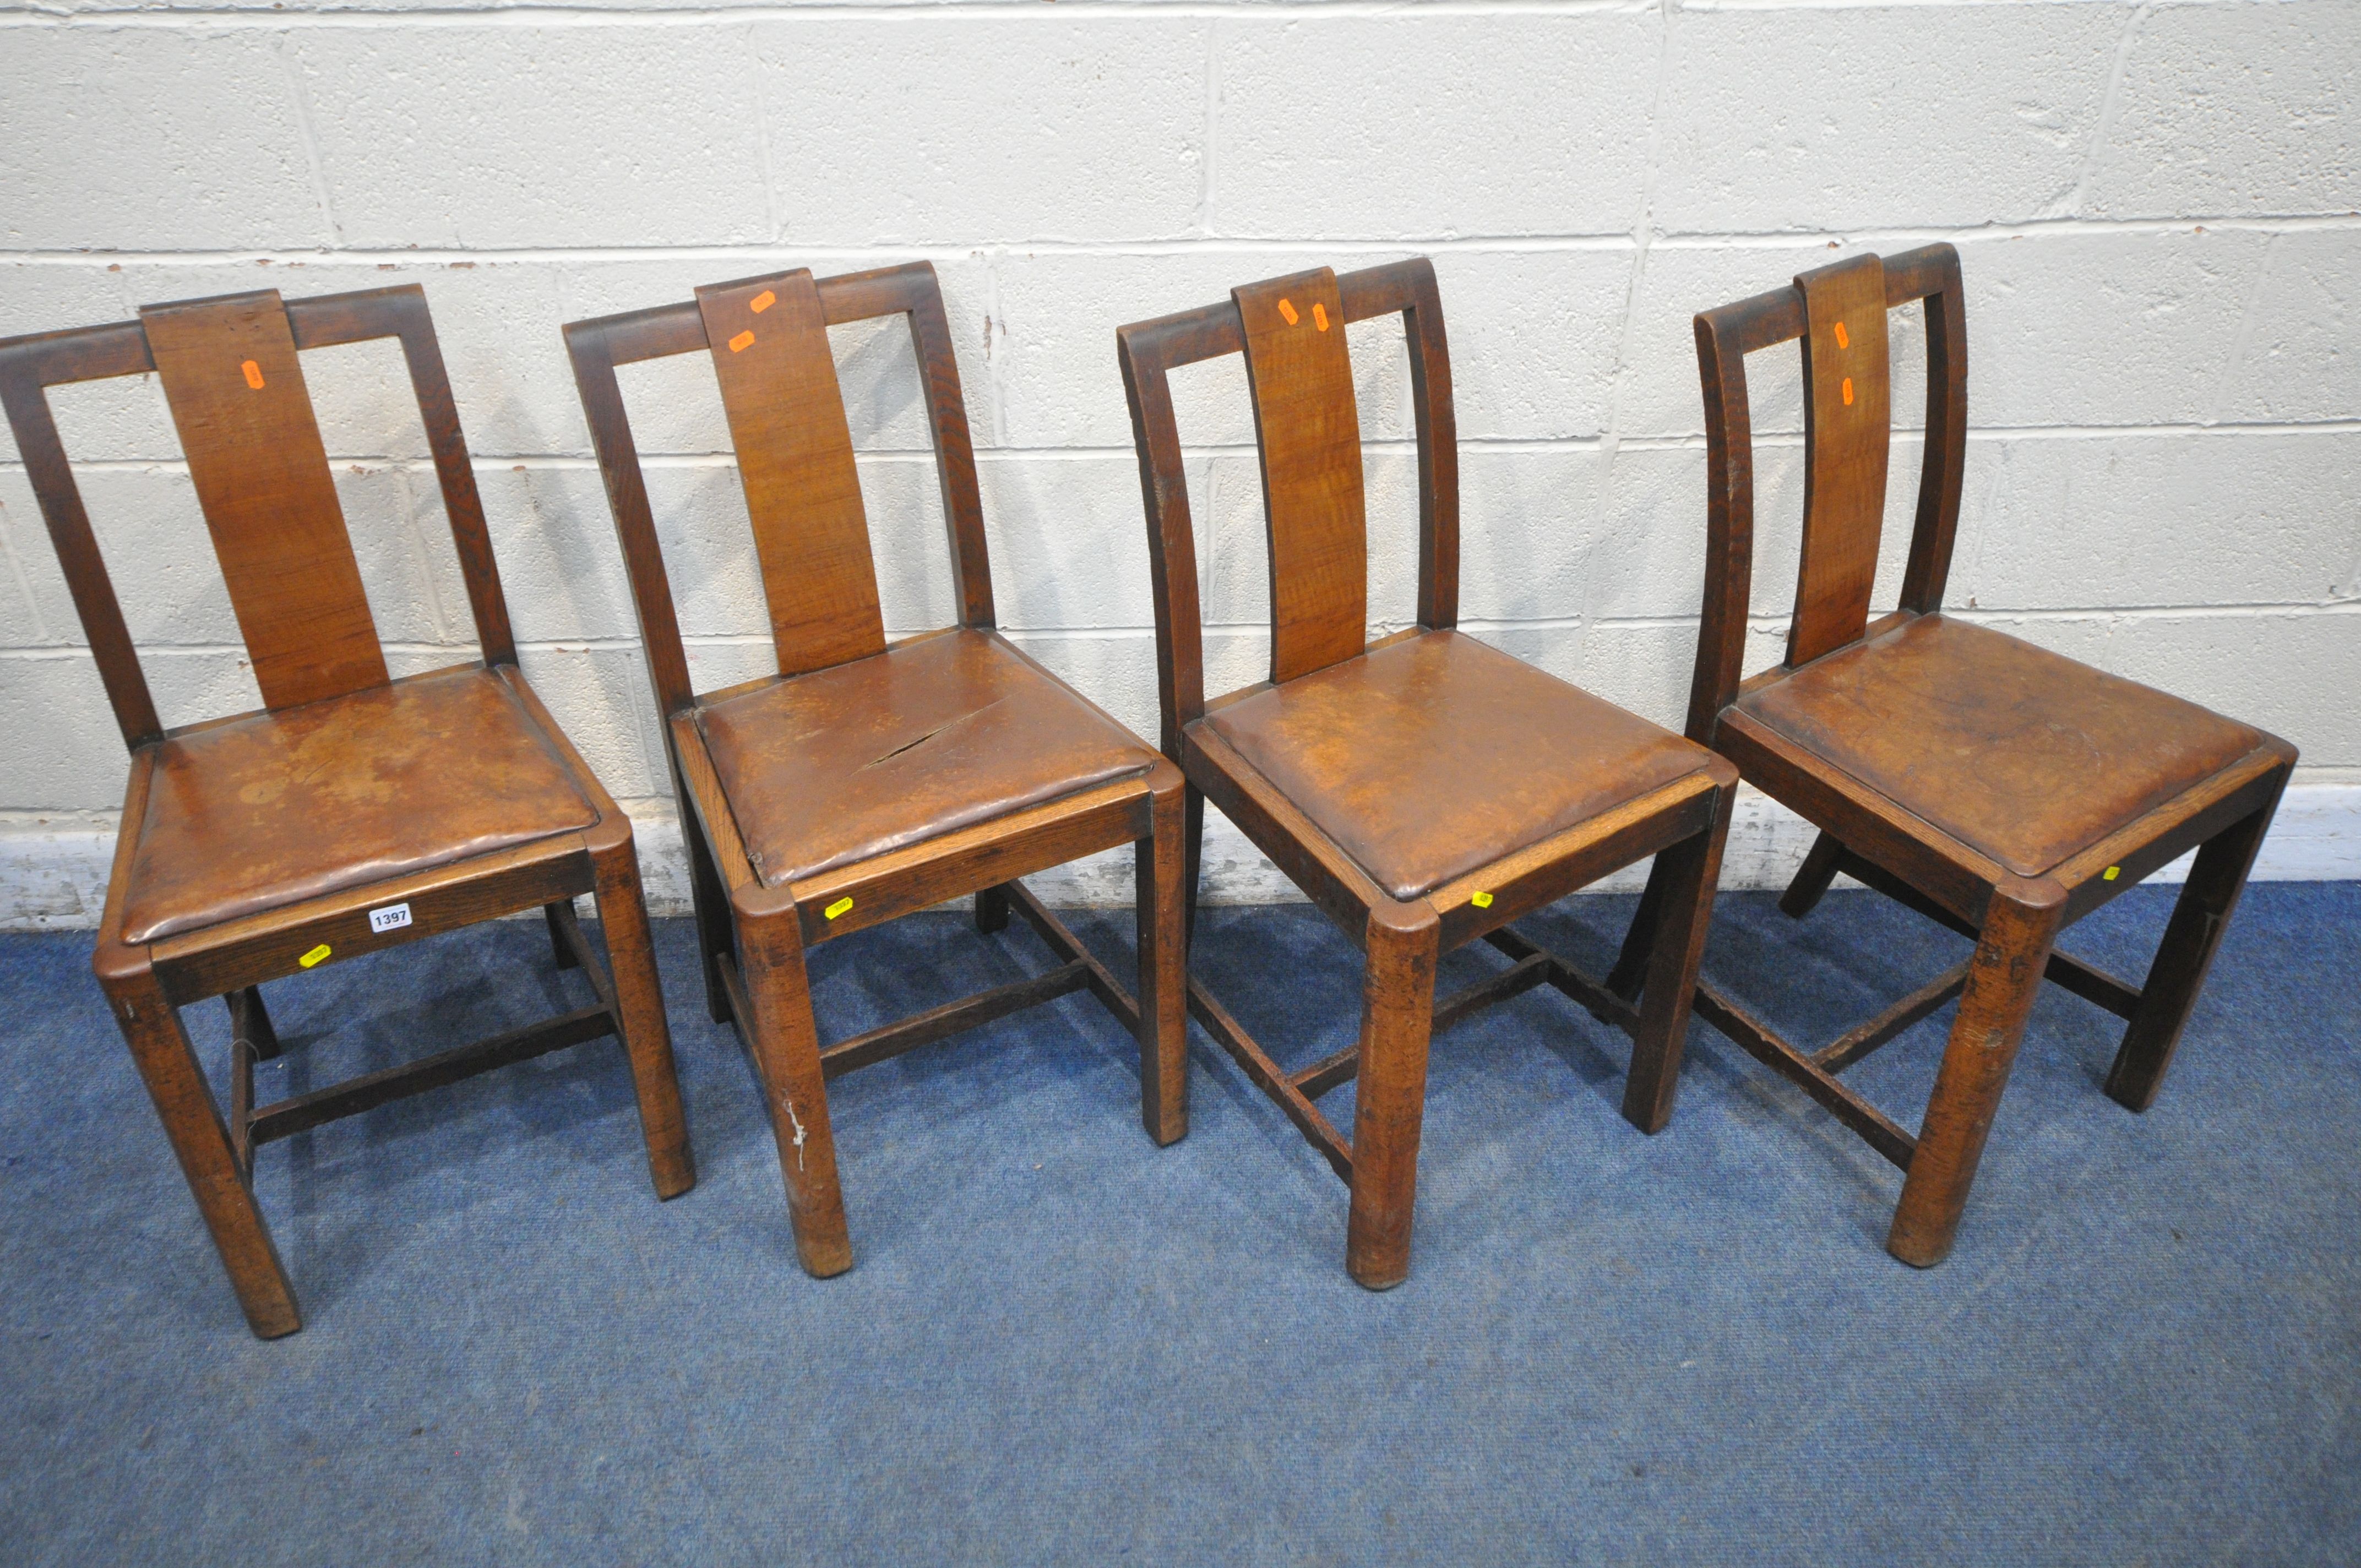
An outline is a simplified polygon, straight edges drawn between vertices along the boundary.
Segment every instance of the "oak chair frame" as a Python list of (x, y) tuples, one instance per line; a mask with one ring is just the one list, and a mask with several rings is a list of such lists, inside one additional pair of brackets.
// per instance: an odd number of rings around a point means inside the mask
[[(1840, 872), (1976, 942), (1973, 955), (1820, 1049), (1794, 1045), (1716, 986), (1697, 983), (1697, 1014), (1804, 1091), (1906, 1175), (1886, 1245), (1895, 1256), (1923, 1268), (1947, 1256), (2042, 978), (2128, 1021), (2104, 1090), (2135, 1113), (2152, 1104), (2295, 761), (2295, 749), (2277, 739), (2037, 877), (2019, 876), (1732, 707), (1742, 696), (1782, 681), (1804, 663), (1940, 610), (1952, 556), (1965, 475), (1967, 352), (1960, 267), (1954, 247), (1938, 243), (1883, 259), (1885, 309), (1922, 304), (1927, 343), (1926, 439), (1912, 538), (1897, 609), (1871, 621), (1865, 577), (1850, 585), (1855, 603), (1837, 611), (1814, 599), (1814, 572), (1828, 554), (1861, 550), (1858, 538), (1817, 546), (1807, 527), (1788, 652), (1780, 664), (1741, 680), (1751, 595), (1753, 530), (1752, 452), (1744, 356), (1805, 339), (1807, 411), (1812, 403), (1805, 280), (1697, 315), (1695, 327), (1708, 433), (1708, 547), (1703, 610), (1686, 733), (1737, 762), (1745, 778), (1814, 823), (1820, 832), (1779, 905), (1793, 918), (1807, 915)], [(2059, 932), (2193, 848), (2199, 851), (2146, 981), (2138, 987), (2053, 948)], [(1955, 999), (1961, 999), (1920, 1133), (1909, 1134), (1835, 1076)], [(1821, 477), (1810, 421), (1806, 461)]]
[[(1635, 1042), (1622, 1114), (1650, 1134), (1667, 1120), (1738, 773), (1721, 761), (1408, 901), (1396, 899), (1202, 719), (1274, 685), (1268, 679), (1207, 700), (1193, 527), (1168, 372), (1247, 349), (1242, 313), (1235, 299), (1119, 328), (1118, 347), (1140, 465), (1155, 603), (1162, 749), (1188, 778), (1183, 879), (1191, 927), (1198, 896), (1205, 803), (1209, 798), (1367, 955), (1359, 1042), (1296, 1072), (1282, 1069), (1192, 973), (1188, 981), (1189, 1011), (1350, 1188), (1346, 1268), (1359, 1284), (1383, 1290), (1408, 1277), (1429, 1042), (1433, 1035), (1541, 984), (1552, 985)], [(1371, 641), (1357, 624), (1345, 630), (1358, 654), (1458, 624), (1459, 505), (1455, 417), (1443, 313), (1432, 263), (1421, 257), (1334, 277), (1343, 323), (1400, 314), (1407, 334), (1419, 466), (1420, 565), (1416, 626)], [(1512, 922), (1653, 853), (1653, 909), (1625, 938), (1622, 964), (1656, 981), (1638, 1006), (1638, 987), (1603, 984), (1510, 928)], [(1437, 1001), (1434, 976), (1440, 956), (1479, 939), (1515, 960), (1510, 968)], [(1314, 1102), (1345, 1081), (1357, 1081), (1355, 1134), (1348, 1142)], [(1274, 673), (1285, 628), (1273, 543)]]
[[(133, 945), (122, 939), (132, 864), (159, 743), (249, 716), (236, 715), (168, 729), (161, 724), (47, 400), (48, 387), (152, 372), (157, 367), (140, 320), (0, 341), (0, 395), (131, 760), (123, 818), (93, 965), (256, 1335), (274, 1339), (302, 1327), (296, 1298), (251, 1190), (254, 1153), (260, 1145), (554, 1050), (615, 1035), (626, 1044), (654, 1187), (666, 1199), (696, 1182), (629, 823), (522, 677), (482, 507), (423, 290), (413, 284), (282, 302), (296, 351), (398, 338), (429, 442), (482, 651), (481, 665), (501, 679), (545, 735), (598, 817), (592, 826)], [(282, 1052), (258, 987), (309, 970), (301, 958), (325, 943), (335, 963), (537, 906), (544, 908), (558, 967), (582, 969), (596, 995), (594, 1003), (457, 1048), (267, 1104), (254, 1103), (254, 1066)], [(225, 1123), (177, 1009), (217, 995), (225, 999), (233, 1028), (230, 1115)], [(611, 975), (575, 916), (573, 899), (587, 893), (597, 900)], [(396, 902), (409, 905), (409, 927), (377, 932), (368, 912)], [(192, 305), (279, 299), (269, 291)], [(379, 676), (349, 689), (404, 684)]]
[[(774, 674), (701, 695), (693, 690), (671, 589), (616, 371), (621, 366), (711, 348), (700, 305), (688, 302), (570, 323), (564, 330), (626, 564), (687, 843), (708, 1007), (715, 1023), (733, 1023), (765, 1092), (802, 1266), (819, 1278), (844, 1272), (852, 1262), (826, 1094), (826, 1081), (1044, 1002), (1087, 990), (1139, 1040), (1143, 1124), (1157, 1145), (1174, 1143), (1187, 1132), (1180, 869), (1180, 775), (1168, 764), (774, 887), (754, 872), (696, 717), (700, 707), (784, 678)], [(1061, 961), (1058, 967), (820, 1047), (805, 962), (816, 945), (972, 893), (978, 932), (993, 935), (1017, 913)], [(958, 629), (985, 631), (1014, 656), (1040, 668), (998, 634), (972, 444), (939, 287), (930, 263), (919, 262), (813, 280), (827, 325), (900, 315), (906, 323), (920, 371), (950, 546)], [(1019, 879), (1128, 842), (1137, 850), (1139, 994), (1136, 999)], [(940, 630), (902, 639), (894, 649), (945, 634)], [(775, 277), (714, 286), (722, 291), (777, 280)]]

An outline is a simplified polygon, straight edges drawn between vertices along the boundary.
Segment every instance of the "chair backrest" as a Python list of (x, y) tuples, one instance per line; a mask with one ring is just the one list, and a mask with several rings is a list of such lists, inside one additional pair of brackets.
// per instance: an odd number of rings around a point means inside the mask
[(846, 415), (826, 327), (898, 313), (908, 321), (927, 401), (962, 627), (992, 627), (994, 615), (973, 452), (940, 291), (932, 266), (922, 262), (815, 280), (807, 269), (698, 289), (695, 302), (570, 323), (564, 329), (625, 560), (660, 713), (669, 716), (692, 707), (696, 697), (635, 444), (615, 372), (619, 366), (700, 350), (711, 354), (752, 528), (780, 672), (788, 676), (871, 655), (885, 648), (876, 576)]
[(1180, 729), (1204, 713), (1201, 613), (1192, 528), (1168, 371), (1235, 352), (1246, 355), (1260, 458), (1268, 545), (1272, 634), (1271, 684), (1283, 683), (1362, 653), (1367, 644), (1367, 534), (1358, 421), (1345, 324), (1389, 313), (1405, 316), (1419, 459), (1421, 536), (1418, 623), (1436, 630), (1455, 625), (1458, 596), (1458, 493), (1455, 428), (1446, 339), (1432, 263), (1420, 258), (1338, 276), (1327, 268), (1241, 287), (1226, 302), (1120, 328), (1118, 346), (1140, 464), (1154, 587), (1164, 749), (1177, 757)]
[(298, 356), (300, 351), (393, 336), (400, 339), (434, 457), (486, 661), (514, 663), (513, 640), (478, 494), (423, 291), (415, 284), (284, 302), (274, 290), (144, 307), (137, 321), (0, 340), (0, 396), (126, 745), (136, 748), (164, 734), (48, 403), (47, 387), (155, 371), (159, 376), (263, 700), (273, 710), (387, 684), (389, 676)]
[(1884, 259), (1867, 254), (1797, 276), (1792, 286), (1698, 314), (1694, 327), (1705, 400), (1708, 472), (1708, 545), (1702, 619), (1687, 724), (1690, 738), (1708, 742), (1720, 711), (1739, 695), (1752, 580), (1753, 517), (1752, 437), (1743, 356), (1791, 340), (1802, 342), (1806, 417), (1805, 520), (1794, 614), (1783, 668), (1799, 665), (1860, 640), (1865, 633), (1882, 532), (1891, 440), (1887, 312), (1924, 302), (1927, 360), (1926, 435), (1916, 518), (1899, 605), (1914, 614), (1939, 609), (1949, 568), (1963, 485), (1967, 359), (1960, 271), (1955, 248), (1938, 243)]

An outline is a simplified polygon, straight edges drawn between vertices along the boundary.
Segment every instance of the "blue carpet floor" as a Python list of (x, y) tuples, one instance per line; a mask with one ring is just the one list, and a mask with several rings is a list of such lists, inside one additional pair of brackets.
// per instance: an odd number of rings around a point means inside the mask
[[(771, 1140), (736, 1044), (704, 1017), (685, 922), (657, 931), (702, 1183), (670, 1205), (652, 1196), (620, 1051), (597, 1043), (267, 1147), (257, 1181), (308, 1321), (276, 1344), (250, 1339), (73, 936), (0, 939), (6, 1071), (0, 1084), (0, 1559), (12, 1563), (2356, 1563), (2361, 1552), (2361, 884), (2251, 889), (2157, 1107), (2136, 1118), (2099, 1092), (2120, 1025), (2053, 987), (2039, 1004), (1953, 1258), (1919, 1274), (1881, 1250), (1899, 1176), (1782, 1081), (1698, 1025), (1672, 1127), (1649, 1140), (1619, 1119), (1624, 1044), (1554, 992), (1532, 992), (1441, 1037), (1433, 1055), (1413, 1277), (1380, 1297), (1345, 1277), (1343, 1186), (1203, 1036), (1192, 1035), (1193, 1131), (1160, 1152), (1139, 1131), (1132, 1044), (1082, 996), (840, 1080), (833, 1102), (857, 1266), (824, 1283), (796, 1267)], [(268, 992), (292, 1054), (263, 1070), (266, 1099), (417, 1055), (588, 996), (550, 967), (539, 923), (506, 923), (276, 984)], [(1822, 1040), (1961, 955), (1965, 944), (1871, 894), (1850, 893), (1794, 924), (1757, 894), (1722, 899), (1707, 969), (1781, 1026)], [(1356, 1021), (1356, 955), (1321, 917), (1302, 907), (1207, 911), (1197, 970), (1284, 1061), (1306, 1062), (1345, 1043)], [(848, 938), (814, 960), (825, 1035), (838, 1036), (1049, 962), (1021, 924), (992, 940), (939, 914)], [(2068, 935), (2070, 950), (2141, 975), (2171, 890), (2137, 890)], [(1912, 1126), (1933, 1073), (1948, 1008), (1848, 1077)], [(1524, 928), (1600, 968), (1631, 901), (1573, 899)], [(1077, 927), (1128, 973), (1127, 919), (1091, 916)], [(212, 1003), (188, 1016), (211, 1069), (226, 1056), (226, 1017)], [(1449, 960), (1445, 986), (1504, 963), (1485, 952)]]

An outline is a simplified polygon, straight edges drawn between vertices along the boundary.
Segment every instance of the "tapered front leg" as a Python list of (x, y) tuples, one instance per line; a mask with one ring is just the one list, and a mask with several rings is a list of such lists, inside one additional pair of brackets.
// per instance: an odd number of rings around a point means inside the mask
[(2108, 1095), (2135, 1112), (2145, 1112), (2156, 1098), (2276, 809), (2278, 795), (2260, 810), (2223, 831), (2202, 845), (2180, 896), (2104, 1086)]
[(1887, 1243), (1892, 1255), (1919, 1267), (1932, 1266), (1948, 1255), (2053, 944), (2064, 915), (2066, 894), (2057, 883), (2011, 877), (1993, 895)]
[(627, 837), (618, 845), (594, 851), (595, 896), (617, 1002), (618, 1020), (633, 1080), (653, 1181), (660, 1198), (672, 1199), (694, 1188), (696, 1176), (632, 841)]
[(1432, 907), (1420, 904), (1384, 905), (1371, 912), (1366, 929), (1367, 967), (1357, 1081), (1346, 1265), (1353, 1278), (1369, 1289), (1389, 1289), (1408, 1277), (1438, 950), (1439, 923)]
[(1186, 1040), (1187, 933), (1183, 844), (1184, 788), (1175, 770), (1169, 786), (1151, 795), (1152, 833), (1136, 844), (1137, 987), (1143, 1124), (1156, 1144), (1165, 1146), (1185, 1136), (1189, 1125)]
[(741, 927), (741, 946), (747, 958), (746, 986), (753, 1016), (745, 1029), (764, 1086), (786, 1191), (792, 1228), (802, 1266), (817, 1278), (843, 1273), (852, 1264), (799, 925), (792, 904), (780, 912), (760, 916)]
[(1659, 925), (1652, 948), (1642, 1006), (1622, 1109), (1627, 1120), (1652, 1135), (1665, 1125), (1671, 1113), (1735, 792), (1735, 774), (1717, 791), (1709, 828), (1658, 853), (1651, 887), (1662, 881)]
[(99, 976), (120, 1028), (173, 1148), (252, 1331), (258, 1338), (272, 1339), (294, 1332), (302, 1325), (296, 1299), (261, 1214), (236, 1161), (226, 1129), (180, 1018), (147, 967)]

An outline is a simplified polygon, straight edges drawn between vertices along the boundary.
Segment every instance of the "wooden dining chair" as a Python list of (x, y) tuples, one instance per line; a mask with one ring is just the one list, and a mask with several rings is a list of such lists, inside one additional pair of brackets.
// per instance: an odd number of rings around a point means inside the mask
[[(1193, 1014), (1350, 1187), (1346, 1268), (1365, 1287), (1385, 1289), (1407, 1277), (1430, 1035), (1540, 983), (1551, 983), (1634, 1038), (1623, 1114), (1651, 1133), (1667, 1117), (1737, 773), (1714, 753), (1459, 633), (1456, 439), (1447, 347), (1432, 264), (1421, 258), (1339, 276), (1325, 268), (1235, 289), (1228, 302), (1121, 328), (1117, 337), (1141, 467), (1155, 594), (1163, 750), (1188, 778), (1184, 880), (1192, 911), (1208, 797), (1366, 951), (1359, 1043), (1297, 1072), (1284, 1070), (1193, 977), (1187, 994)], [(1243, 353), (1257, 433), (1268, 543), (1272, 637), (1270, 678), (1210, 701), (1205, 698), (1196, 549), (1168, 375), (1173, 367)], [(1421, 520), (1417, 625), (1372, 641), (1367, 637), (1367, 548), (1358, 419), (1345, 324), (1395, 313), (1405, 319), (1419, 457)], [(1652, 980), (1642, 1009), (1510, 929), (1511, 922), (1652, 853), (1660, 921), (1626, 938), (1625, 955)], [(1514, 966), (1436, 1003), (1439, 956), (1480, 938), (1515, 959)], [(1314, 1102), (1345, 1081), (1356, 1081), (1354, 1135), (1348, 1144)]]
[[(629, 824), (522, 678), (480, 501), (423, 293), (412, 285), (283, 302), (275, 291), (145, 307), (138, 321), (0, 341), (0, 395), (132, 762), (121, 826), (93, 966), (257, 1336), (278, 1337), (302, 1326), (295, 1299), (250, 1188), (256, 1146), (496, 1068), (613, 1034), (625, 1043), (657, 1193), (675, 1197), (695, 1181)], [(46, 387), (151, 372), (160, 378), (265, 708), (167, 730), (159, 719), (48, 405)], [(460, 1048), (264, 1105), (254, 1104), (254, 1064), (280, 1053), (259, 986), (536, 905), (545, 910), (559, 966), (584, 970), (594, 1003)], [(302, 369), (298, 351), (389, 337), (399, 339), (431, 446), (483, 654), (479, 662), (390, 680)], [(234, 1027), (226, 1125), (176, 1009), (224, 995)], [(595, 895), (612, 977), (575, 918), (573, 898)]]
[[(698, 289), (695, 302), (569, 324), (565, 330), (631, 582), (688, 843), (708, 1007), (716, 1022), (735, 1022), (766, 1094), (801, 1263), (816, 1277), (840, 1274), (851, 1264), (825, 1081), (1034, 1004), (1087, 989), (1137, 1035), (1145, 1128), (1159, 1146), (1186, 1133), (1180, 774), (1148, 747), (999, 635), (971, 437), (939, 286), (931, 266), (918, 263), (818, 280), (802, 269)], [(710, 353), (734, 446), (771, 621), (778, 674), (699, 696), (694, 689), (616, 367), (695, 351)], [(828, 326), (897, 314), (906, 320), (919, 366), (950, 542), (957, 625), (887, 643), (868, 529)], [(805, 959), (811, 946), (971, 893), (979, 931), (997, 932), (1016, 911), (1063, 962), (1058, 968), (820, 1047)], [(1017, 879), (1125, 843), (1137, 847), (1137, 999)]]
[[(1822, 1048), (1797, 1047), (1711, 984), (1697, 988), (1698, 1014), (1799, 1087), (1906, 1174), (1887, 1248), (1905, 1262), (1930, 1267), (1948, 1254), (2042, 978), (2129, 1021), (2105, 1091), (2135, 1112), (2152, 1103), (2297, 755), (2287, 742), (2179, 699), (1941, 612), (1962, 491), (1967, 360), (1960, 261), (1952, 246), (1937, 244), (1884, 259), (1867, 254), (1799, 275), (1792, 285), (1696, 317), (1708, 444), (1708, 551), (1687, 733), (1735, 761), (1746, 778), (1821, 829), (1780, 906), (1801, 917), (1842, 872), (1975, 941), (1972, 956)], [(1782, 663), (1741, 681), (1751, 590), (1753, 505), (1745, 355), (1800, 339), (1806, 394), (1806, 513), (1795, 609)], [(1927, 340), (1926, 437), (1914, 531), (1896, 611), (1870, 620), (1890, 458), (1888, 311), (1922, 302)], [(2199, 852), (2144, 985), (2135, 986), (2053, 948), (2058, 932), (2193, 848)], [(1914, 1138), (1835, 1076), (1956, 998), (1960, 1003), (1921, 1129)]]

